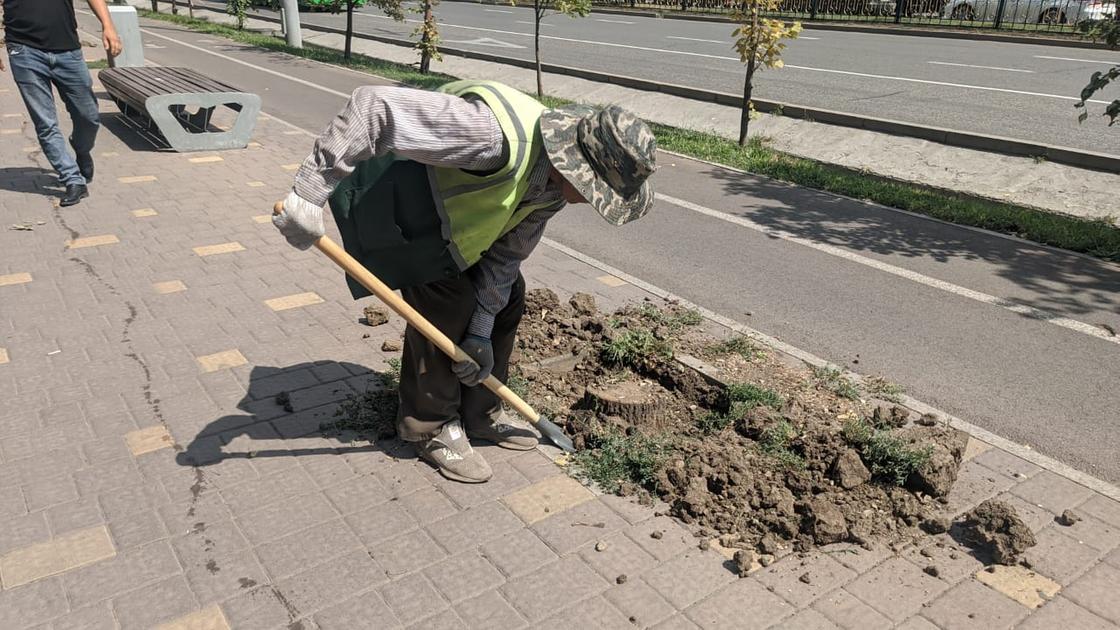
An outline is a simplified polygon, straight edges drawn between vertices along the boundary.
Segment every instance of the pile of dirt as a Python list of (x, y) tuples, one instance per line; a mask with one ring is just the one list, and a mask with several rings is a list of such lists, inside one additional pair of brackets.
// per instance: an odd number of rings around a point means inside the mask
[(997, 564), (1013, 565), (1018, 562), (1023, 552), (1036, 544), (1036, 540), (1030, 529), (1021, 520), (1012, 506), (1002, 501), (989, 499), (964, 515), (957, 524), (963, 541), (979, 551)]
[[(612, 491), (665, 500), (674, 515), (697, 528), (700, 536), (719, 537), (720, 544), (770, 556), (789, 550), (846, 541), (869, 545), (874, 541), (920, 536), (919, 525), (936, 519), (956, 478), (967, 439), (941, 423), (917, 425), (908, 410), (858, 390), (839, 374), (794, 365), (745, 339), (721, 339), (705, 328), (701, 317), (675, 305), (647, 303), (608, 315), (597, 311), (592, 297), (578, 294), (565, 304), (550, 290), (530, 290), (512, 363), (517, 379), (524, 379), (529, 401), (563, 425), (580, 450), (573, 460), (573, 471)], [(720, 372), (717, 382), (677, 359), (683, 355), (701, 358)]]

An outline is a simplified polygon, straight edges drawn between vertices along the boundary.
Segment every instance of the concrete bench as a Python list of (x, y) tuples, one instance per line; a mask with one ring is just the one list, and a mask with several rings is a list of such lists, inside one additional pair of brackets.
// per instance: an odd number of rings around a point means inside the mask
[[(154, 127), (173, 149), (181, 152), (224, 149), (244, 148), (249, 142), (261, 105), (260, 96), (243, 92), (234, 87), (209, 78), (191, 69), (164, 67), (118, 67), (102, 70), (99, 76), (102, 85), (124, 114), (134, 119), (138, 118), (150, 129)], [(236, 112), (234, 123), (229, 130), (216, 129), (210, 125), (215, 108), (224, 106)], [(190, 114), (188, 108), (198, 110)]]

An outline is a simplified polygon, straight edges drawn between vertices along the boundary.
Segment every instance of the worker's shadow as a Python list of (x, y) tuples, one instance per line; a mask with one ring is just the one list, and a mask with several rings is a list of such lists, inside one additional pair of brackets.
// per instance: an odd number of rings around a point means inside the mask
[[(393, 378), (352, 363), (322, 361), (295, 365), (285, 368), (258, 366), (252, 369), (247, 393), (236, 407), (246, 414), (227, 415), (208, 424), (175, 458), (182, 466), (209, 466), (228, 459), (249, 459), (381, 451), (398, 458), (414, 458), (413, 448), (393, 437), (396, 408), (396, 393)], [(225, 449), (240, 437), (275, 444), (277, 440), (322, 437), (338, 441), (338, 446), (254, 449), (252, 444)], [(336, 409), (344, 412), (336, 416)]]

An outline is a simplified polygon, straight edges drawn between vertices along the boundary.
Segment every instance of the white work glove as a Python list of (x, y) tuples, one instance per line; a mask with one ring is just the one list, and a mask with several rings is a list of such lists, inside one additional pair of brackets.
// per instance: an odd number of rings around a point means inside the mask
[(322, 208), (301, 198), (293, 191), (288, 194), (283, 203), (283, 209), (281, 213), (272, 215), (272, 222), (291, 245), (301, 250), (309, 249), (325, 232)]

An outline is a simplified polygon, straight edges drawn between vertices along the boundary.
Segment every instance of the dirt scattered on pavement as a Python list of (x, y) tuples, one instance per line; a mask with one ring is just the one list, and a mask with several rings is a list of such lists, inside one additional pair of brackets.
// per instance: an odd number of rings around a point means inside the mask
[(1005, 565), (1012, 565), (1018, 562), (1022, 553), (1036, 544), (1036, 539), (1028, 526), (1023, 523), (1012, 506), (1000, 500), (989, 499), (964, 515), (957, 524), (962, 540), (990, 558), (992, 562)]
[(1081, 521), (1081, 517), (1072, 511), (1067, 509), (1057, 518), (1057, 522), (1062, 525), (1067, 527), (1072, 526)]
[[(563, 425), (579, 449), (571, 464), (574, 475), (592, 480), (608, 491), (669, 503), (669, 512), (707, 538), (731, 535), (721, 546), (754, 552), (741, 555), (740, 570), (772, 562), (786, 552), (839, 542), (862, 544), (921, 537), (920, 524), (944, 524), (942, 500), (955, 483), (967, 437), (941, 423), (927, 419), (918, 425), (919, 415), (858, 388), (838, 371), (807, 368), (773, 353), (745, 337), (728, 339), (696, 313), (672, 304), (647, 302), (612, 314), (599, 313), (591, 296), (578, 294), (564, 304), (552, 290), (530, 290), (512, 363), (531, 403)], [(880, 378), (874, 393), (896, 395), (898, 387), (885, 388)]]
[(368, 326), (375, 327), (386, 324), (389, 320), (388, 314), (384, 309), (372, 306), (366, 306), (363, 310), (363, 317), (360, 322)]

